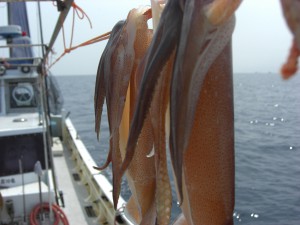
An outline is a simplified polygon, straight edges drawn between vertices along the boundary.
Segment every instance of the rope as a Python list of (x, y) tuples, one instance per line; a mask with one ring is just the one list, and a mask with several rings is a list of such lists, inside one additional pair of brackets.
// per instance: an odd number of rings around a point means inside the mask
[(62, 35), (63, 39), (64, 51), (55, 61), (48, 66), (48, 70), (49, 69), (61, 59), (66, 53), (70, 53), (71, 51), (76, 49), (80, 47), (86, 46), (92, 44), (108, 39), (109, 37), (110, 32), (108, 32), (104, 34), (84, 42), (76, 46), (72, 47), (73, 43), (74, 32), (75, 24), (75, 13), (80, 20), (84, 19), (86, 17), (88, 20), (91, 28), (92, 30), (92, 24), (90, 19), (83, 9), (78, 6), (74, 1), (71, 6), (73, 7), (73, 13), (72, 22), (71, 35), (69, 47), (67, 48), (66, 42), (65, 31), (63, 24), (62, 22)]
[(74, 50), (80, 47), (81, 47), (93, 44), (101, 41), (106, 40), (109, 38), (111, 32), (106, 32), (108, 33), (105, 33), (101, 35), (84, 42), (76, 46), (71, 47), (69, 48), (65, 48), (64, 52), (51, 64), (48, 66), (48, 70), (49, 69), (61, 59), (65, 54), (69, 53)]
[[(57, 225), (61, 222), (60, 221), (64, 224), (62, 225), (69, 225), (68, 219), (67, 218), (65, 214), (61, 209), (60, 207), (54, 204), (52, 205), (52, 209), (54, 213), (55, 219), (53, 225)], [(36, 225), (40, 224), (37, 219), (40, 209), (41, 211), (40, 204), (36, 205), (35, 208), (31, 211), (30, 216), (30, 224), (35, 225)], [(49, 204), (47, 203), (43, 203), (42, 206), (42, 208), (48, 211), (49, 211)]]
[[(72, 6), (77, 15), (79, 19), (84, 19), (85, 15), (86, 16), (90, 24), (91, 30), (92, 28), (92, 24), (90, 19), (86, 13), (85, 14), (84, 10), (77, 5), (76, 5), (74, 1), (72, 4)], [(81, 16), (80, 14), (81, 12)]]

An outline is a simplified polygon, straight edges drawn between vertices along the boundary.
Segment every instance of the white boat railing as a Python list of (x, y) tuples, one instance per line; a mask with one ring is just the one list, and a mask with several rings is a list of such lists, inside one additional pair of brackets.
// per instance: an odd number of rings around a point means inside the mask
[(124, 210), (123, 210), (126, 203), (122, 197), (119, 198), (118, 207), (119, 211), (115, 212), (113, 205), (112, 190), (112, 186), (108, 179), (100, 172), (93, 168), (96, 164), (83, 143), (79, 137), (78, 138), (77, 132), (72, 123), (70, 119), (66, 118), (63, 129), (63, 142), (66, 148), (71, 152), (71, 156), (72, 160), (75, 164), (74, 169), (79, 176), (81, 182), (86, 188), (89, 196), (84, 200), (91, 203), (95, 212), (97, 216), (97, 222), (102, 223), (114, 224), (115, 218), (117, 214), (118, 217), (117, 224), (133, 224), (125, 215)]

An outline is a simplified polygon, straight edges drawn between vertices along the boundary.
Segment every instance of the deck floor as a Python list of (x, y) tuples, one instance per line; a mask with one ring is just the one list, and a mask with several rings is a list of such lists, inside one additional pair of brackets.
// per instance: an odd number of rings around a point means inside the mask
[(66, 215), (69, 221), (69, 225), (74, 225), (78, 224), (83, 225), (87, 224), (91, 225), (94, 224), (98, 224), (95, 217), (88, 217), (85, 208), (91, 206), (91, 203), (84, 200), (89, 196), (86, 190), (80, 181), (75, 181), (73, 175), (73, 170), (74, 166), (72, 162), (70, 152), (66, 149), (61, 150), (61, 154), (54, 153), (54, 163), (58, 185), (59, 190), (63, 191), (63, 195), (65, 206), (66, 207), (62, 208)]

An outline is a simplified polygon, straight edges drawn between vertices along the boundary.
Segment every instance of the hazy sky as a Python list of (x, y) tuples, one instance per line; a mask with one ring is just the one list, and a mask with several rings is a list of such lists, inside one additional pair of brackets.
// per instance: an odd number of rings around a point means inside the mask
[[(242, 4), (237, 11), (236, 16), (236, 25), (233, 37), (233, 58), (234, 72), (245, 72), (249, 73), (256, 72), (272, 72), (277, 73), (287, 56), (290, 46), (292, 37), (285, 23), (280, 6), (279, 0), (244, 0)], [(140, 5), (149, 5), (151, 0), (112, 0), (108, 1), (100, 0), (76, 0), (77, 5), (84, 9), (92, 21), (93, 27), (91, 30), (87, 19), (80, 20), (76, 17), (74, 44), (78, 44), (89, 39), (111, 30), (116, 22), (127, 17), (129, 10)], [(101, 54), (106, 42), (102, 42), (91, 46), (76, 50), (67, 55), (60, 61), (52, 67), (51, 71), (55, 74), (61, 75), (86, 74), (95, 74)], [(50, 3), (42, 3), (43, 9), (44, 38), (46, 43), (50, 41), (50, 35), (57, 20), (56, 8)], [(32, 26), (33, 40), (36, 40), (35, 30), (37, 26), (34, 21), (37, 16), (36, 9), (36, 3), (29, 5), (28, 9), (31, 18), (33, 18)], [(66, 29), (67, 43), (69, 43), (71, 27), (70, 22), (73, 17), (71, 12), (68, 17), (68, 22), (65, 26)], [(56, 54), (54, 58), (59, 56), (63, 51), (61, 35), (55, 47)], [(0, 20), (3, 20), (5, 7), (0, 3)]]

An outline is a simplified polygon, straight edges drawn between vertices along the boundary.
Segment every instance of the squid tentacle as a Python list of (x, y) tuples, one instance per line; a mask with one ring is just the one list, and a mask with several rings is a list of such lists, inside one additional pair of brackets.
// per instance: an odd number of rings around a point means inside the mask
[(180, 31), (182, 14), (182, 10), (178, 2), (173, 0), (174, 1), (169, 1), (165, 7), (155, 34), (145, 57), (148, 58), (143, 74), (138, 98), (132, 122), (131, 121), (126, 153), (121, 169), (124, 173), (128, 167), (133, 157), (137, 141), (141, 132), (145, 118), (149, 111), (153, 96), (154, 89), (160, 76), (160, 72), (177, 45)]

